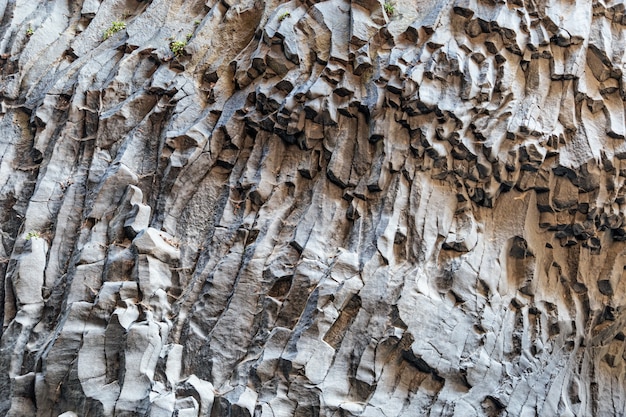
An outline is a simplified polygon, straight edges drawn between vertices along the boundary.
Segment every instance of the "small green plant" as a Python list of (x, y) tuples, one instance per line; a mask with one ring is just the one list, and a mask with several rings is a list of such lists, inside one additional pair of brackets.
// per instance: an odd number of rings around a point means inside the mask
[(26, 30), (26, 35), (27, 37), (31, 37), (34, 33), (34, 30), (30, 24)]
[(187, 41), (183, 41), (175, 40), (177, 41), (172, 41), (170, 44), (170, 49), (174, 56), (178, 57), (184, 54), (184, 49), (187, 45)]
[(41, 236), (39, 232), (35, 231), (29, 231), (26, 235), (25, 239), (28, 241), (29, 240), (33, 238), (41, 238)]
[(113, 21), (111, 25), (103, 34), (103, 40), (106, 40), (114, 34), (126, 28), (126, 23), (122, 21)]
[(186, 35), (187, 42), (188, 41), (192, 38), (193, 34), (189, 33)]
[(280, 14), (278, 18), (279, 22), (281, 22), (285, 19), (291, 16), (289, 11), (286, 11), (281, 14)]
[(394, 14), (395, 12), (395, 8), (394, 6), (391, 2), (387, 1), (386, 1), (383, 6), (386, 13), (390, 16)]
[(194, 23), (195, 27), (196, 26), (200, 25), (201, 21), (199, 20), (195, 20)]

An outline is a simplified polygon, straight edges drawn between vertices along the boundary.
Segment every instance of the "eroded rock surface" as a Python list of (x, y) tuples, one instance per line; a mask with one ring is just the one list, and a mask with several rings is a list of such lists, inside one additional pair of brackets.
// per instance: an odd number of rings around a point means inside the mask
[(396, 0), (387, 5), (378, 1), (266, 2), (259, 0), (95, 0), (73, 1), (0, 0), (0, 267), (3, 328), (0, 349), (0, 414), (10, 416), (213, 416), (612, 416), (626, 413), (624, 343), (626, 242), (626, 147), (624, 63), (626, 17), (623, 3), (608, 1), (453, 0), (448, 2)]

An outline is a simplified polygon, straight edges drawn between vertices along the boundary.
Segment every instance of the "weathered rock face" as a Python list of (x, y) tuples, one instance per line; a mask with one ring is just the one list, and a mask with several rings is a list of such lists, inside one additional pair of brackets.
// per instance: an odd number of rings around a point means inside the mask
[(626, 412), (624, 344), (626, 241), (626, 146), (624, 64), (626, 14), (623, 5), (612, 2), (454, 0), (450, 2), (400, 0), (387, 4), (371, 1), (278, 2), (215, 0), (96, 0), (70, 1), (0, 0), (0, 190), (2, 334), (0, 349), (0, 414), (10, 416), (497, 416), (613, 416)]

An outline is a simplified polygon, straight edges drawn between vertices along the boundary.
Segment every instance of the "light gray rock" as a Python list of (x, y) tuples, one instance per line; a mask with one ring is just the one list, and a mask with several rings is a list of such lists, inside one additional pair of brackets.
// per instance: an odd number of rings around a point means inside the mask
[[(176, 416), (610, 416), (626, 414), (624, 346), (626, 239), (626, 125), (624, 117), (624, 6), (615, 2), (518, 2), (395, 0), (296, 2), (174, 0), (53, 2), (0, 0), (0, 296), (3, 302), (0, 347), (0, 415), (49, 417)], [(125, 28), (103, 39), (114, 21), (124, 22)], [(179, 54), (172, 50), (173, 41), (185, 42)]]
[(133, 240), (133, 244), (137, 249), (140, 254), (147, 254), (151, 255), (165, 263), (171, 263), (179, 259), (180, 255), (178, 244), (173, 237), (164, 232), (151, 228), (147, 228)]

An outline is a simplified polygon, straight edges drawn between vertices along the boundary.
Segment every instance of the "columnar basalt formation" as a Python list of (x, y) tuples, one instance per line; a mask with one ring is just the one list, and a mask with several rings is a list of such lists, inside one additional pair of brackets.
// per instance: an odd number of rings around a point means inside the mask
[(0, 268), (3, 329), (0, 347), (0, 414), (10, 416), (188, 416), (612, 416), (626, 413), (624, 335), (626, 292), (626, 164), (625, 85), (626, 17), (624, 4), (612, 1), (451, 0), (327, 1), (197, 0), (0, 0)]

